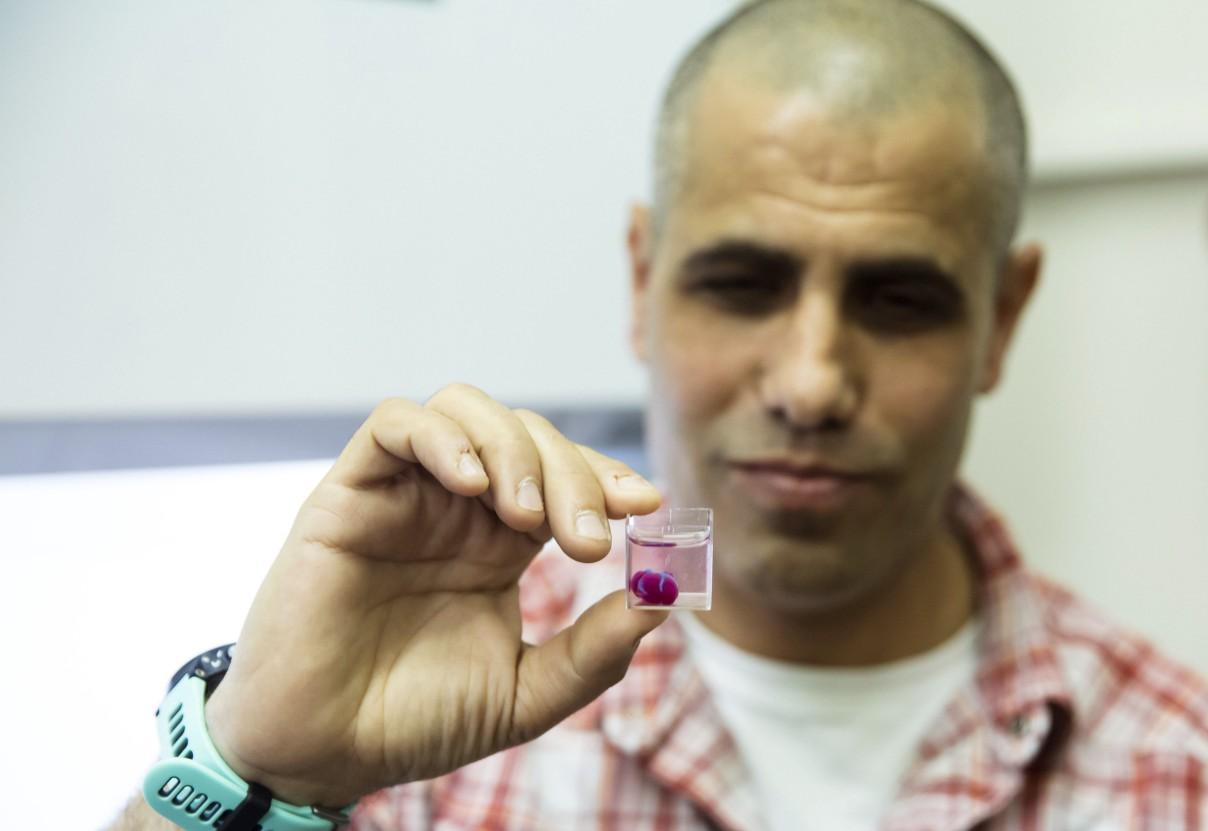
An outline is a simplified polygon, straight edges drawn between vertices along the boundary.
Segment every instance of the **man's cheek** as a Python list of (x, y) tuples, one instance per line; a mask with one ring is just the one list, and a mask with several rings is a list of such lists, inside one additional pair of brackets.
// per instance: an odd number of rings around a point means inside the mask
[(882, 408), (890, 427), (907, 447), (916, 452), (947, 445), (959, 440), (964, 431), (964, 424), (971, 394), (968, 373), (951, 366), (932, 364), (901, 368), (899, 372), (887, 373), (882, 389)]
[(694, 340), (679, 342), (666, 351), (660, 388), (653, 391), (655, 395), (668, 396), (672, 400), (665, 402), (675, 409), (681, 421), (694, 422), (723, 410), (734, 395), (742, 375), (742, 355), (717, 349), (717, 345)]

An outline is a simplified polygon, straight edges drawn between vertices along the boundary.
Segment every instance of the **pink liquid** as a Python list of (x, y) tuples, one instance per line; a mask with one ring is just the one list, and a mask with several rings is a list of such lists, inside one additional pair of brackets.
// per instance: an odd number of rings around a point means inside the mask
[[(668, 573), (675, 579), (680, 595), (671, 608), (685, 608), (708, 609), (710, 604), (712, 537), (698, 531), (698, 533), (668, 534), (652, 537), (630, 534), (627, 540), (628, 579), (641, 570)], [(629, 594), (629, 606), (634, 607), (653, 607), (634, 594), (632, 589)]]

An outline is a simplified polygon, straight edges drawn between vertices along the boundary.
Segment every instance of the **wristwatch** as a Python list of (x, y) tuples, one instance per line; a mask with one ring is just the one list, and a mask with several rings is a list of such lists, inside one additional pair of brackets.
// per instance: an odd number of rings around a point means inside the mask
[(236, 644), (228, 644), (198, 655), (179, 669), (172, 678), (167, 695), (156, 712), (161, 757), (144, 778), (143, 794), (150, 807), (186, 831), (332, 831), (348, 824), (353, 805), (335, 809), (290, 804), (273, 797), (269, 789), (257, 783), (244, 781), (221, 759), (208, 734), (204, 714), (205, 699), (227, 671)]

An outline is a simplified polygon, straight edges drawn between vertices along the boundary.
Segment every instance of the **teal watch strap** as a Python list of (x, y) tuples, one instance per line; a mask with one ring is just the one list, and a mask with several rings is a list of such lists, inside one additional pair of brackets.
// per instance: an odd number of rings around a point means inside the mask
[(331, 831), (347, 823), (353, 805), (339, 811), (293, 805), (273, 798), (262, 786), (246, 783), (221, 758), (209, 737), (204, 718), (206, 680), (189, 675), (173, 686), (156, 713), (162, 759), (150, 769), (144, 780), (143, 793), (149, 806), (186, 831), (253, 831)]

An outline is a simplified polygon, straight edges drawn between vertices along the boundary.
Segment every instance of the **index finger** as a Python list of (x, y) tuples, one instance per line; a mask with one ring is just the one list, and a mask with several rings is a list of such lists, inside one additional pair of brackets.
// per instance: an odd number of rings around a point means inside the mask
[(378, 405), (349, 441), (324, 478), (323, 483), (362, 489), (374, 486), (418, 464), (428, 470), (450, 491), (465, 496), (479, 496), (489, 484), (482, 464), (468, 437), (453, 421), (418, 404), (399, 398), (390, 398)]

